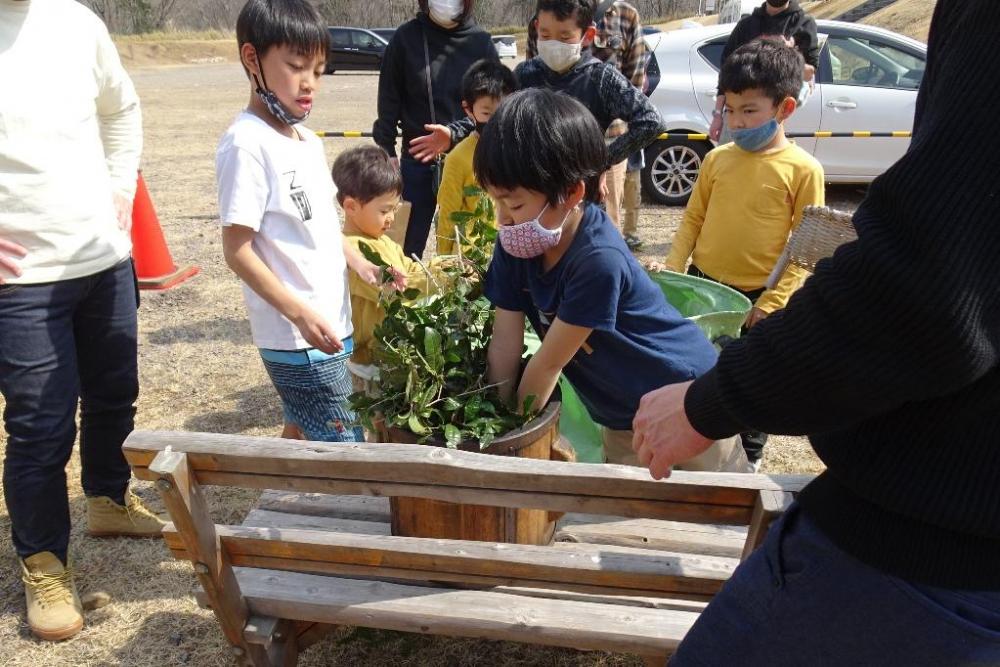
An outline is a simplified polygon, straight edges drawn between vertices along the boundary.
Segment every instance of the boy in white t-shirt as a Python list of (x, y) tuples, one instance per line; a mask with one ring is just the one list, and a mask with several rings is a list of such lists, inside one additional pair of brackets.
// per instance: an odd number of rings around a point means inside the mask
[(379, 280), (379, 269), (362, 257), (357, 249), (344, 246), (334, 201), (335, 197), (321, 140), (298, 124), (307, 117), (326, 62), (328, 35), (325, 23), (308, 0), (248, 0), (236, 21), (240, 55), (251, 84), (250, 103), (224, 134), (217, 149), (216, 164), (224, 254), (227, 264), (242, 279), (253, 339), (283, 404), (285, 421), (282, 437), (327, 441), (364, 441), (364, 434), (347, 402), (353, 386), (345, 364), (352, 353), (352, 324), (347, 277), (348, 265), (369, 283)]

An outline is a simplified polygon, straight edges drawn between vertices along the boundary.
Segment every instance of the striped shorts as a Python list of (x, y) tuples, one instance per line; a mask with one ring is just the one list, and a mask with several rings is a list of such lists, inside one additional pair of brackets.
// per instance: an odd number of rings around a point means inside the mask
[(349, 337), (343, 341), (345, 350), (332, 356), (314, 348), (292, 351), (260, 349), (261, 358), (273, 384), (281, 399), (286, 423), (297, 425), (308, 440), (328, 442), (364, 442), (364, 432), (347, 400), (352, 392), (352, 381), (346, 365), (353, 350), (353, 340)]

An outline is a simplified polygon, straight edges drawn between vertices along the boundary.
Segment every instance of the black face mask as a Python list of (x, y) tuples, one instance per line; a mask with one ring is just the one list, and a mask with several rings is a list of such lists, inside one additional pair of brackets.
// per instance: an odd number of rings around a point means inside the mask
[(767, 4), (775, 8), (780, 8), (788, 4), (789, 0), (766, 0)]

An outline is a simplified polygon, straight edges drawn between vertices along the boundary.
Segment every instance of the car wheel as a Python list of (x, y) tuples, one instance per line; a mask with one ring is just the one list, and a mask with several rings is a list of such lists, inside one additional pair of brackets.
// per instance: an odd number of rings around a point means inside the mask
[(642, 172), (642, 181), (645, 192), (657, 203), (676, 206), (686, 204), (693, 190), (703, 159), (712, 146), (709, 142), (702, 142), (679, 139), (666, 139), (656, 141), (645, 149), (646, 166)]

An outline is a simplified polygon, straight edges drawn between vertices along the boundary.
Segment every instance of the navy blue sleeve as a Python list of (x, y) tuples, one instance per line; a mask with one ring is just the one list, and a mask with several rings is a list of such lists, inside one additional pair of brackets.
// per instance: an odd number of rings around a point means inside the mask
[(561, 297), (556, 316), (563, 322), (577, 326), (606, 331), (615, 330), (619, 301), (626, 286), (629, 273), (626, 259), (619, 250), (612, 248), (599, 248), (589, 253), (574, 263), (573, 270), (565, 273)]
[(514, 260), (500, 246), (498, 241), (485, 278), (483, 290), (486, 297), (495, 307), (516, 312), (525, 312), (524, 291), (526, 286), (521, 284), (520, 273), (514, 265)]

